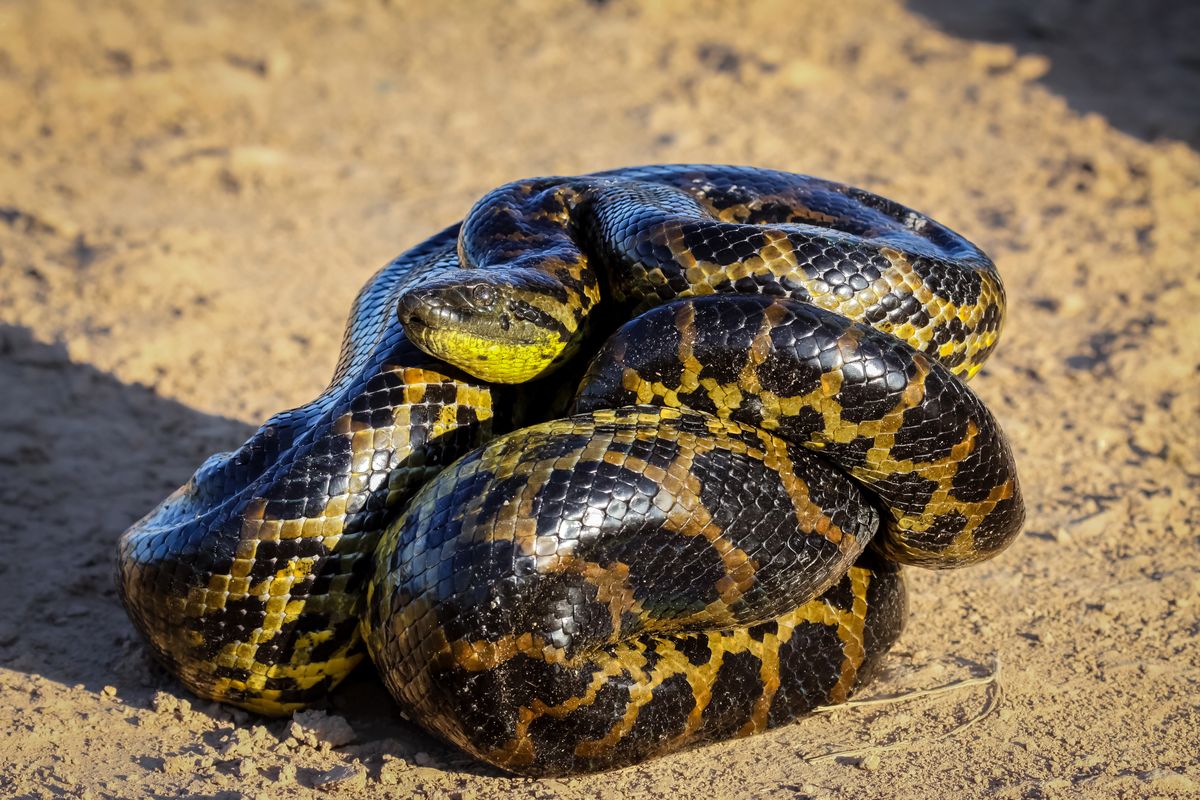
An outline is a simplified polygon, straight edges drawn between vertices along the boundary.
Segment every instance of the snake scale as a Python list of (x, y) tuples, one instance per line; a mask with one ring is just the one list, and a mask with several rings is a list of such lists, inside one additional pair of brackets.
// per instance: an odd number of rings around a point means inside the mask
[(211, 456), (183, 486), (121, 536), (118, 558), (120, 597), (157, 656), (198, 695), (268, 714), (286, 714), (322, 698), (368, 653), (408, 716), (479, 758), (516, 773), (546, 775), (608, 769), (695, 745), (760, 732), (847, 697), (870, 678), (904, 627), (906, 599), (900, 563), (939, 568), (968, 565), (997, 554), (1016, 537), (1025, 517), (1013, 457), (997, 421), (965, 384), (997, 344), (1005, 295), (992, 261), (962, 237), (920, 213), (860, 189), (807, 176), (750, 168), (675, 164), (515, 182), (485, 195), (464, 219), (385, 265), (356, 298), (332, 383), (315, 401), (271, 418), (237, 451)]

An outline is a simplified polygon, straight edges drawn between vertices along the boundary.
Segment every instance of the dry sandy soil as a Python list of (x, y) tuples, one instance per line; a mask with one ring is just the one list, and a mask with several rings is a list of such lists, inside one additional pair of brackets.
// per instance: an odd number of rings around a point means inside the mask
[[(0, 592), (0, 795), (22, 797), (312, 797), (332, 774), (334, 791), (384, 797), (1135, 798), (1200, 796), (1200, 503), (1200, 318), (1200, 155), (1200, 16), (1194, 3), (956, 2), (940, 0), (761, 3), (355, 3), (314, 0), (245, 9), (242, 3), (37, 2), (0, 0)], [(905, 702), (826, 713), (757, 738), (678, 755), (607, 775), (557, 781), (518, 780), (479, 766), (400, 720), (368, 668), (328, 702), (351, 725), (354, 741), (330, 749), (308, 731), (194, 701), (147, 658), (112, 588), (114, 544), (120, 532), (184, 479), (208, 453), (237, 445), (267, 415), (315, 397), (334, 366), (343, 319), (355, 291), (380, 263), (460, 216), (482, 192), (512, 178), (675, 160), (746, 163), (823, 175), (859, 184), (926, 211), (981, 243), (1002, 266), (1012, 305), (1003, 345), (975, 383), (1014, 440), (1030, 509), (1026, 534), (999, 559), (959, 573), (911, 572), (912, 618), (873, 696), (929, 688), (1000, 670), (998, 680)], [(817, 762), (823, 752), (869, 749)]]

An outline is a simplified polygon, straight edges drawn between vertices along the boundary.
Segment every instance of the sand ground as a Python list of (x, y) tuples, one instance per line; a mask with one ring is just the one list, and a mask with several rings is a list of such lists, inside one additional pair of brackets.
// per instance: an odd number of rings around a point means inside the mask
[[(312, 797), (334, 768), (346, 767), (332, 791), (376, 797), (1144, 798), (1200, 796), (1200, 502), (1200, 316), (1200, 155), (1200, 14), (1192, 3), (851, 1), (840, 3), (424, 2), (170, 3), (0, 0), (0, 528), (0, 797)], [(331, 372), (349, 300), (377, 265), (461, 215), (481, 193), (511, 178), (676, 160), (745, 163), (817, 174), (859, 184), (928, 212), (982, 244), (1002, 266), (1012, 305), (1002, 346), (975, 383), (1014, 440), (1030, 509), (1027, 533), (1004, 556), (970, 571), (911, 574), (912, 619), (874, 695), (936, 686), (1000, 669), (999, 681), (878, 708), (843, 709), (743, 742), (716, 746), (601, 776), (559, 781), (518, 780), (478, 766), (398, 719), (368, 669), (329, 702), (354, 730), (352, 743), (323, 749), (304, 731), (194, 701), (147, 659), (113, 592), (115, 538), (213, 451), (232, 448), (269, 414), (315, 397)], [(867, 747), (873, 751), (813, 762), (812, 755)]]

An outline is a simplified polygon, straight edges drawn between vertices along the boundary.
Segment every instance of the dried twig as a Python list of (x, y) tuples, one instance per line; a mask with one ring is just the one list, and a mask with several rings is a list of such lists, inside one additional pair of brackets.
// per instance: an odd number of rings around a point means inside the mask
[[(821, 706), (814, 711), (820, 713), (848, 707), (883, 706), (920, 698), (939, 695), (969, 687), (983, 685), (988, 686), (988, 696), (983, 708), (974, 716), (951, 729), (934, 737), (929, 741), (937, 741), (951, 737), (976, 724), (990, 714), (998, 707), (1002, 693), (1000, 661), (996, 658), (990, 675), (956, 681), (937, 687), (885, 697), (852, 701), (834, 706)], [(902, 748), (912, 743), (902, 739), (891, 743), (803, 756), (810, 763), (819, 763), (847, 757), (855, 757)]]

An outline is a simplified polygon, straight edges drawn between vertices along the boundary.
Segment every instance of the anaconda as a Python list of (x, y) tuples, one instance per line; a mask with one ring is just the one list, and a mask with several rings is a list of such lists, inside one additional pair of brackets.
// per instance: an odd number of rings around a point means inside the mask
[[(1017, 535), (1024, 513), (1009, 446), (992, 416), (960, 379), (974, 374), (996, 346), (1004, 291), (992, 264), (977, 248), (933, 220), (871, 193), (811, 177), (738, 167), (641, 167), (583, 177), (534, 179), (503, 187), (483, 198), (462, 224), (446, 230), (385, 266), (354, 304), (335, 380), (315, 402), (271, 419), (238, 452), (213, 456), (185, 486), (121, 537), (121, 598), (158, 655), (196, 693), (265, 713), (285, 713), (319, 699), (361, 659), (364, 631), (380, 673), (407, 713), (437, 733), (500, 767), (532, 775), (606, 769), (703, 742), (782, 725), (817, 705), (843, 700), (867, 678), (898, 636), (904, 620), (904, 589), (896, 562), (958, 567), (997, 554)], [(529, 386), (500, 386), (539, 376), (538, 401), (564, 389), (563, 362), (582, 364), (614, 320), (630, 319), (594, 356), (569, 417), (495, 434), (559, 414), (554, 402), (531, 403)]]

